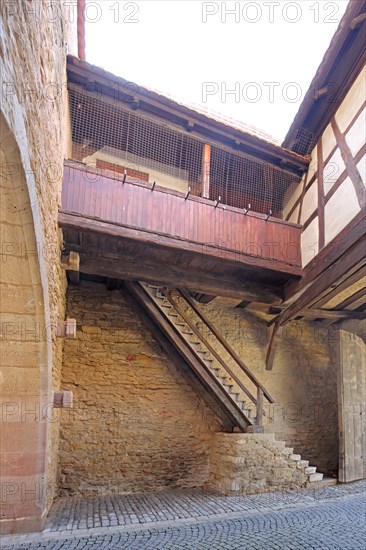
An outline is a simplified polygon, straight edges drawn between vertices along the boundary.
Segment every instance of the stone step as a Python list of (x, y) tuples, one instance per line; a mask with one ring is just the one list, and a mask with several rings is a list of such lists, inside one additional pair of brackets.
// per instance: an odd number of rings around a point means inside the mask
[(320, 488), (337, 485), (339, 481), (335, 478), (327, 477), (323, 478), (321, 481), (315, 482), (307, 482), (306, 485), (307, 488), (312, 488), (316, 487), (317, 489)]
[[(309, 467), (309, 461), (303, 460), (299, 460), (297, 463), (297, 468), (302, 469)], [(308, 472), (311, 473), (313, 472)]]
[(288, 455), (292, 455), (293, 453), (293, 448), (284, 447), (282, 450), (282, 453)]
[(297, 454), (291, 454), (288, 456), (289, 460), (295, 461), (297, 462), (301, 460), (301, 455)]
[(286, 446), (286, 442), (281, 440), (278, 441), (276, 440), (275, 439), (275, 443), (277, 447), (281, 450), (283, 450)]
[(315, 474), (316, 472), (316, 467), (314, 466), (309, 466), (304, 469), (305, 474), (311, 475), (309, 474)]
[(309, 475), (309, 481), (310, 483), (322, 481), (323, 479), (323, 474), (321, 473), (313, 473)]
[(263, 433), (262, 438), (264, 438), (266, 439), (274, 442), (277, 443), (275, 440), (275, 434), (273, 432), (269, 432), (267, 433)]

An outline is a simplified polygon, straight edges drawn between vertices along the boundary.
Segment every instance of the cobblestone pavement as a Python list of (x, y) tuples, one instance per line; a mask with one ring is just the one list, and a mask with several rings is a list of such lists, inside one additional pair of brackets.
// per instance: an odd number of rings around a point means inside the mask
[[(54, 507), (44, 532), (40, 534), (4, 537), (0, 546), (2, 550), (54, 550), (109, 549), (148, 550), (152, 549), (227, 550), (251, 549), (256, 550), (324, 550), (366, 550), (366, 506), (365, 493), (366, 481), (332, 487), (286, 493), (276, 493), (251, 496), (226, 497), (205, 491), (192, 490), (146, 495), (138, 495), (99, 499), (60, 499)], [(84, 522), (88, 523), (95, 501), (101, 525), (85, 529)], [(70, 530), (70, 518), (79, 517), (79, 529)], [(107, 526), (102, 525), (103, 514), (110, 519)], [(113, 511), (107, 507), (113, 503)], [(121, 509), (118, 513), (116, 502)], [(125, 519), (123, 524), (119, 514)]]

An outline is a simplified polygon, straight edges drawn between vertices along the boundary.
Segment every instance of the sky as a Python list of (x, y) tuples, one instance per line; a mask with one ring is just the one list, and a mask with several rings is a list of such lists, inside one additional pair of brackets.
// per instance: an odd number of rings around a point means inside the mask
[(138, 0), (134, 1), (114, 0), (87, 0), (86, 21), (86, 60), (130, 81), (193, 106), (197, 105), (261, 129), (282, 142), (344, 13), (349, 0), (272, 0), (203, 2), (199, 0)]

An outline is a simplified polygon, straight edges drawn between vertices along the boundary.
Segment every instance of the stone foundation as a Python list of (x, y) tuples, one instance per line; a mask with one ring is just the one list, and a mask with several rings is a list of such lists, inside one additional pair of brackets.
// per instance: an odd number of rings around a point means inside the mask
[(292, 489), (304, 487), (309, 477), (297, 467), (297, 462), (290, 459), (288, 454), (284, 454), (281, 447), (270, 434), (234, 434), (216, 433), (214, 439), (210, 459), (210, 487), (224, 494), (254, 494), (264, 492)]

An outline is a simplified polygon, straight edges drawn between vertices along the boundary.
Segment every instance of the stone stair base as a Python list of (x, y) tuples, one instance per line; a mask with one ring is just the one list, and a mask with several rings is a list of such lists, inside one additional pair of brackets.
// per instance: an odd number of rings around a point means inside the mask
[[(316, 472), (316, 467), (310, 466), (308, 461), (302, 460), (301, 456), (293, 453), (293, 449), (285, 447), (285, 442), (275, 440), (274, 434), (244, 433), (217, 433), (214, 437), (210, 458), (210, 479), (209, 484), (211, 488), (223, 494), (253, 494), (273, 491), (294, 489), (314, 486), (322, 482), (323, 474)], [(338, 481), (331, 479), (328, 484), (336, 483)]]

